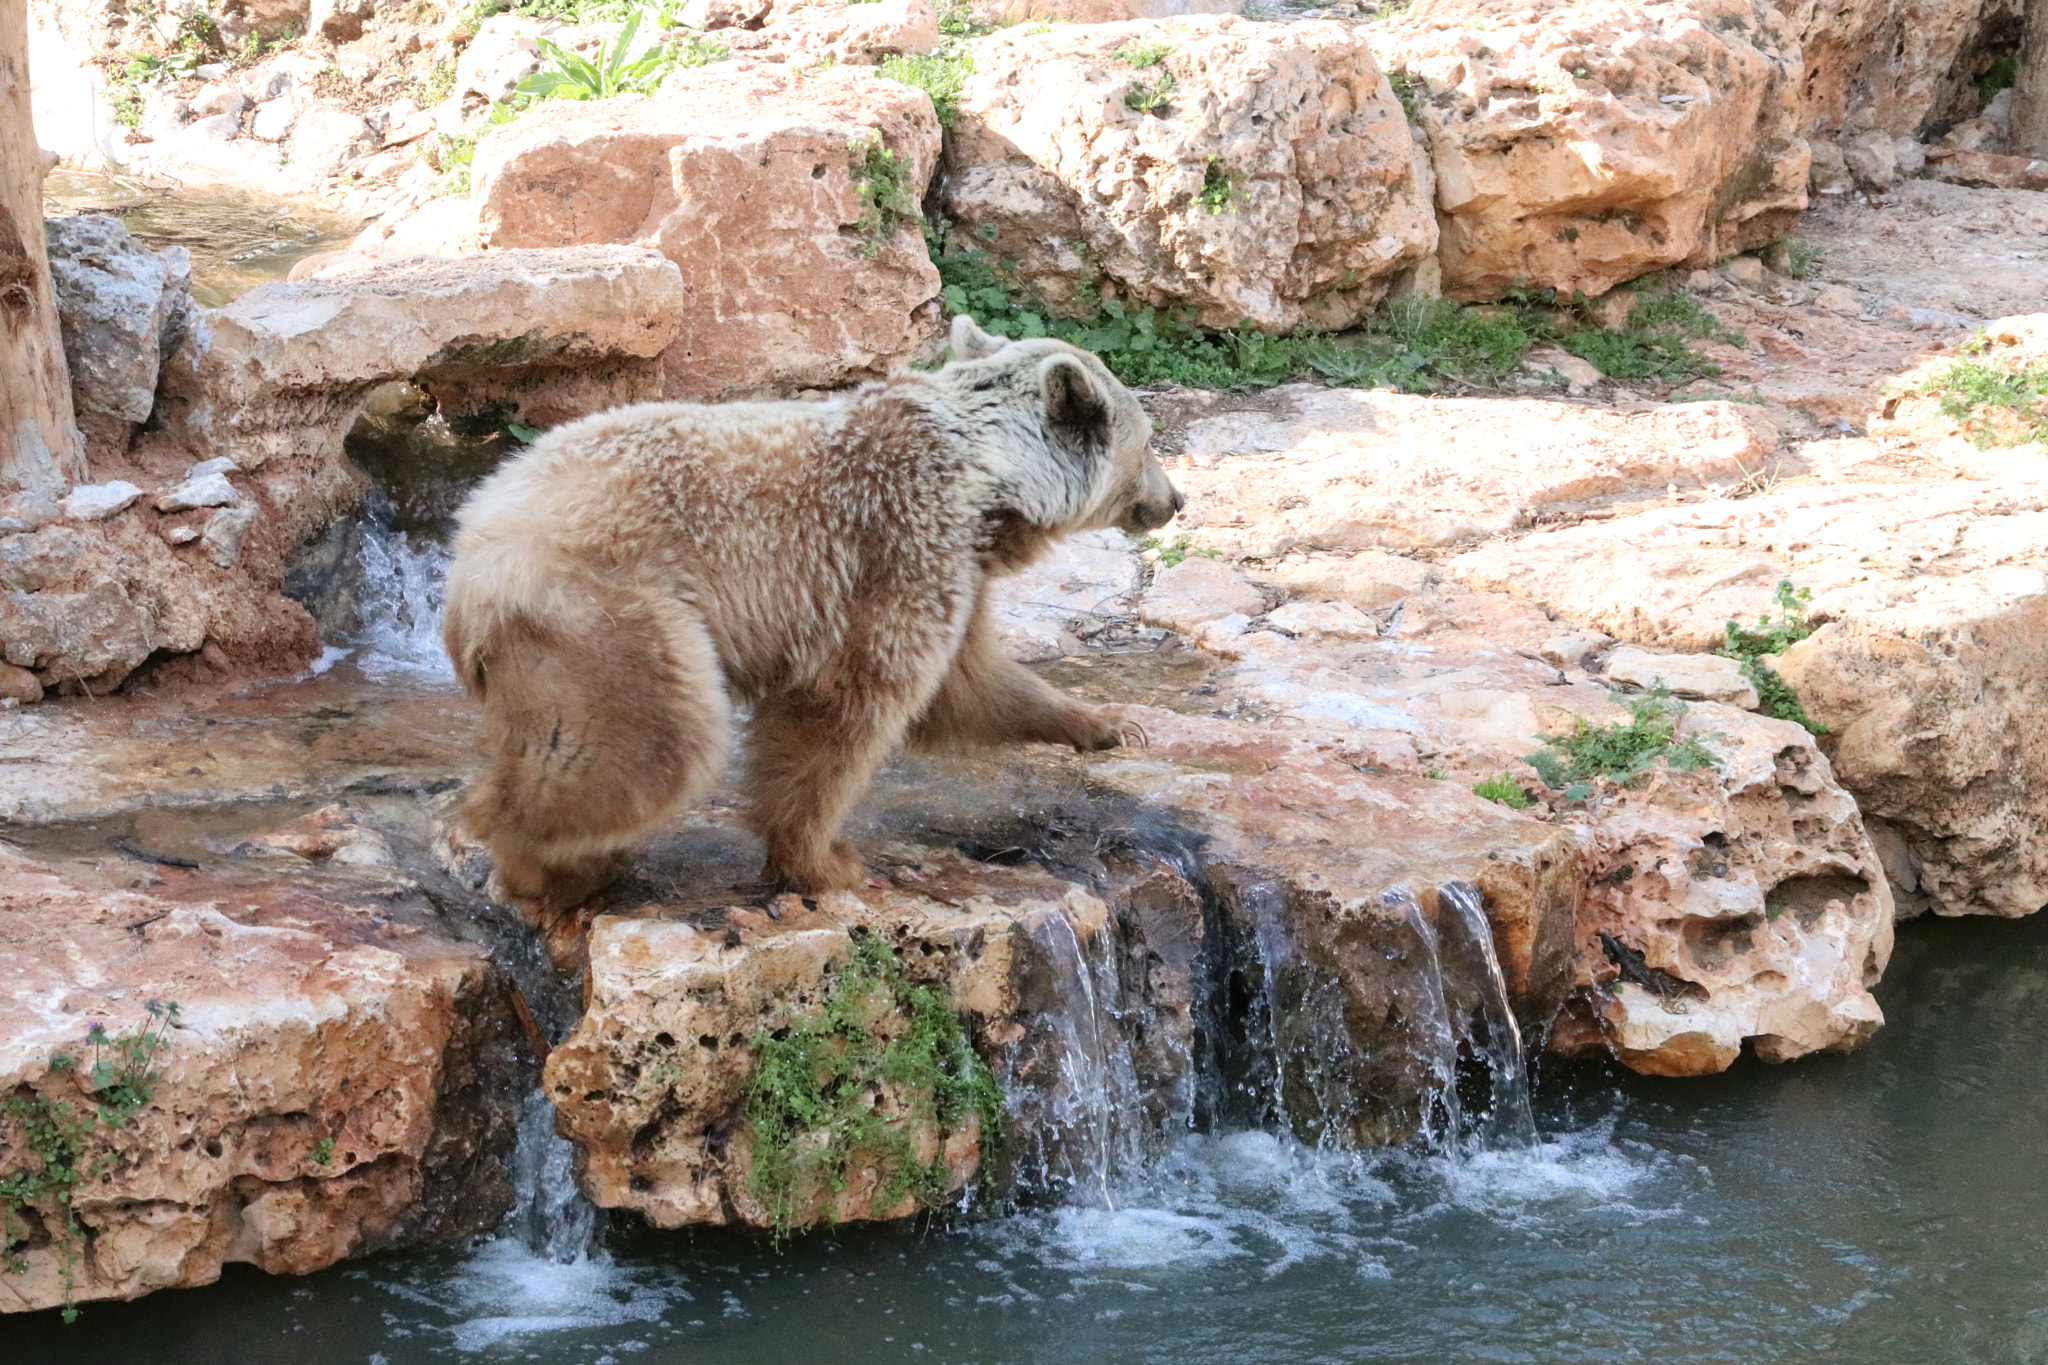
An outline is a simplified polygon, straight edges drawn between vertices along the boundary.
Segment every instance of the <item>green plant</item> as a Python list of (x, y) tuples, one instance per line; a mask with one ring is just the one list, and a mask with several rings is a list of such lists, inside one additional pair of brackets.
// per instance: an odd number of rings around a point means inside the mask
[(703, 61), (687, 62), (678, 50), (659, 42), (628, 61), (642, 18), (642, 12), (637, 10), (625, 21), (620, 32), (608, 42), (601, 45), (594, 59), (564, 49), (546, 38), (536, 38), (537, 51), (551, 66), (524, 79), (513, 93), (535, 103), (555, 99), (594, 100), (634, 93), (651, 93), (671, 70), (680, 65), (700, 65), (719, 58), (706, 56)]
[(1150, 80), (1140, 79), (1134, 81), (1123, 97), (1127, 108), (1140, 113), (1152, 113), (1167, 107), (1176, 84), (1176, 78), (1170, 70), (1163, 70), (1158, 76)]
[(331, 1164), (337, 1143), (337, 1139), (331, 1135), (321, 1137), (316, 1143), (313, 1152), (313, 1159), (318, 1165), (326, 1166)]
[(1550, 788), (1561, 788), (1576, 799), (1573, 787), (1603, 777), (1626, 783), (1653, 767), (1661, 759), (1674, 771), (1694, 771), (1715, 761), (1699, 735), (1680, 737), (1676, 731), (1686, 709), (1661, 684), (1629, 702), (1631, 720), (1597, 727), (1578, 715), (1569, 734), (1543, 738), (1543, 749), (1524, 758)]
[(121, 126), (133, 131), (139, 130), (146, 101), (140, 90), (131, 82), (117, 79), (109, 84), (110, 95), (109, 102), (110, 111), (115, 122)]
[(2018, 50), (2014, 49), (1999, 55), (1976, 80), (1976, 88), (1982, 103), (1987, 104), (2001, 91), (2015, 85), (2018, 72)]
[(917, 206), (912, 190), (910, 167), (883, 142), (878, 132), (850, 143), (849, 174), (859, 194), (863, 212), (855, 228), (865, 240), (864, 254), (871, 257), (877, 254), (896, 231), (898, 223), (916, 218)]
[(1162, 64), (1174, 50), (1172, 45), (1163, 42), (1122, 49), (1112, 53), (1112, 57), (1138, 70), (1157, 70), (1157, 74), (1149, 79), (1135, 79), (1123, 97), (1126, 107), (1138, 113), (1152, 113), (1166, 107), (1176, 84), (1175, 75)]
[(432, 108), (447, 99), (452, 92), (457, 78), (457, 63), (452, 59), (436, 63), (423, 77), (418, 77), (413, 80), (411, 87), (415, 101), (424, 108)]
[(1529, 808), (1533, 803), (1527, 791), (1516, 782), (1510, 774), (1504, 772), (1495, 777), (1482, 781), (1473, 788), (1475, 794), (1486, 800), (1505, 805), (1512, 809), (1521, 810)]
[(1789, 579), (1779, 581), (1773, 597), (1778, 612), (1760, 614), (1753, 630), (1732, 619), (1726, 623), (1726, 639), (1718, 653), (1740, 661), (1742, 673), (1757, 691), (1762, 713), (1799, 724), (1814, 734), (1826, 734), (1826, 727), (1806, 714), (1793, 688), (1764, 661), (1766, 656), (1779, 656), (1791, 644), (1812, 634), (1812, 627), (1806, 618), (1812, 590), (1794, 587)]
[(1158, 42), (1117, 50), (1110, 55), (1114, 58), (1136, 69), (1147, 69), (1160, 66), (1174, 50), (1172, 43)]
[(1207, 212), (1213, 215), (1233, 213), (1250, 199), (1244, 187), (1245, 177), (1243, 172), (1223, 167), (1218, 158), (1211, 156), (1205, 167), (1203, 184), (1196, 196), (1196, 202)]
[(0, 1101), (0, 1228), (0, 1267), (17, 1274), (27, 1268), (17, 1249), (35, 1234), (30, 1212), (53, 1242), (63, 1242), (64, 1321), (73, 1322), (78, 1314), (72, 1292), (84, 1233), (73, 1202), (81, 1181), (106, 1177), (120, 1156), (109, 1138), (127, 1127), (152, 1099), (159, 1076), (158, 1056), (169, 1048), (168, 1031), (180, 1022), (180, 1005), (151, 999), (144, 1005), (148, 1018), (138, 1033), (115, 1038), (98, 1022), (89, 1023), (83, 1042), (84, 1055), (56, 1052), (47, 1064), (51, 1077), (68, 1077), (76, 1099), (24, 1088)]
[(1402, 106), (1407, 122), (1418, 125), (1422, 120), (1422, 112), (1427, 100), (1427, 89), (1417, 78), (1407, 71), (1399, 68), (1389, 70), (1385, 73), (1395, 96)]
[(951, 128), (958, 115), (959, 100), (966, 80), (974, 70), (972, 49), (964, 42), (948, 39), (931, 55), (892, 55), (884, 59), (879, 70), (883, 76), (925, 91), (931, 99), (941, 127)]
[(1823, 244), (1807, 239), (1794, 237), (1786, 240), (1788, 272), (1793, 278), (1804, 280), (1811, 279), (1817, 274), (1826, 254), (1826, 249)]
[(2048, 363), (2006, 364), (1985, 356), (1985, 343), (1980, 338), (1972, 342), (1965, 354), (1923, 377), (1911, 391), (1938, 396), (1943, 413), (1961, 423), (1979, 446), (2048, 443)]
[(938, 30), (943, 38), (962, 39), (980, 36), (994, 31), (994, 27), (976, 22), (970, 0), (940, 0), (937, 7), (938, 17)]
[(984, 1170), (988, 1170), (1001, 1136), (1002, 1094), (945, 997), (936, 988), (911, 982), (897, 954), (879, 938), (861, 934), (818, 1007), (750, 1040), (759, 1057), (741, 1103), (751, 1160), (749, 1191), (767, 1209), (776, 1234), (786, 1236), (815, 1208), (830, 1210), (830, 1195), (846, 1189), (857, 1162), (873, 1167), (879, 1180), (873, 1208), (892, 1207), (909, 1194), (924, 1208), (936, 1207), (946, 1199), (949, 1172), (942, 1155), (928, 1164), (917, 1159), (919, 1138), (934, 1129), (951, 1135), (978, 1121)]
[(1158, 536), (1147, 536), (1140, 547), (1145, 551), (1157, 551), (1159, 566), (1166, 568), (1173, 568), (1184, 562), (1191, 556), (1203, 558), (1220, 558), (1221, 552), (1212, 548), (1193, 546), (1189, 533), (1181, 533), (1170, 542), (1162, 542)]
[(1572, 331), (1563, 340), (1564, 349), (1590, 362), (1605, 375), (1622, 380), (1651, 379), (1672, 383), (1722, 372), (1693, 349), (1692, 342), (1711, 338), (1739, 345), (1740, 335), (1728, 331), (1687, 291), (1677, 288), (1658, 293), (1661, 281), (1637, 290), (1640, 300), (1620, 328), (1584, 328)]
[(441, 179), (436, 183), (435, 192), (437, 196), (466, 195), (471, 188), (471, 167), (478, 136), (472, 133), (453, 137), (439, 133), (429, 149), (435, 168), (443, 173)]

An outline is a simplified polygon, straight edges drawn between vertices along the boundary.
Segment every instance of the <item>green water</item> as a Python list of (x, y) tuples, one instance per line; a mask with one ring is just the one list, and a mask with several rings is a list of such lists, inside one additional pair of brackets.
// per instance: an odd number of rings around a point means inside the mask
[(2048, 917), (2019, 922), (1949, 921), (1908, 925), (1880, 995), (1891, 1023), (1864, 1052), (1770, 1068), (1746, 1062), (1721, 1079), (1664, 1082), (1587, 1069), (1539, 1076), (1538, 1115), (1551, 1139), (1532, 1156), (1353, 1160), (1308, 1152), (1257, 1133), (1195, 1140), (1120, 1191), (1114, 1208), (1047, 1210), (1006, 1219), (798, 1240), (779, 1253), (752, 1238), (614, 1230), (608, 1254), (578, 1267), (536, 1261), (509, 1241), (433, 1256), (389, 1257), (288, 1281), (237, 1268), (219, 1285), (123, 1305), (94, 1305), (69, 1329), (49, 1314), (8, 1320), (4, 1361), (155, 1365), (544, 1361), (548, 1365), (679, 1365), (683, 1362), (1300, 1362), (1319, 1361), (2048, 1362)]
[(52, 173), (45, 182), (45, 214), (53, 217), (84, 213), (119, 215), (134, 237), (153, 249), (182, 244), (192, 256), (194, 298), (203, 306), (219, 307), (259, 284), (285, 279), (293, 265), (310, 255), (345, 248), (360, 230), (360, 221), (305, 205), (222, 188), (187, 189), (121, 176), (61, 171)]

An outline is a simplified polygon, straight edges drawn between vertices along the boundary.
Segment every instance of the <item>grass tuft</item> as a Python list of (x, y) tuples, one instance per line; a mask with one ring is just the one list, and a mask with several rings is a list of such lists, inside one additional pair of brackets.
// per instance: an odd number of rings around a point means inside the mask
[(759, 1058), (744, 1095), (743, 1109), (751, 1150), (750, 1192), (767, 1208), (777, 1235), (786, 1236), (847, 1186), (858, 1164), (872, 1166), (881, 1182), (874, 1208), (889, 1208), (912, 1195), (921, 1207), (937, 1207), (946, 1199), (949, 1171), (942, 1156), (927, 1164), (918, 1160), (917, 1139), (935, 1127), (942, 1135), (958, 1132), (971, 1120), (979, 1121), (984, 1171), (1000, 1138), (1002, 1095), (949, 1003), (935, 988), (911, 983), (896, 953), (879, 938), (861, 934), (818, 1008), (752, 1040)]

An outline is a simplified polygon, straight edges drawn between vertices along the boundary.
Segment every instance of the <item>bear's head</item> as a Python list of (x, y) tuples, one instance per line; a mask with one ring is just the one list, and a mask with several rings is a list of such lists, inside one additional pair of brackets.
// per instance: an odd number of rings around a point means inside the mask
[(964, 392), (996, 399), (976, 406), (978, 419), (991, 427), (986, 445), (1005, 454), (1002, 476), (1019, 513), (1041, 529), (1058, 535), (1111, 527), (1139, 533), (1165, 526), (1184, 505), (1184, 498), (1167, 477), (1150, 448), (1152, 424), (1134, 395), (1090, 352), (1054, 339), (1009, 340), (988, 334), (964, 314), (954, 319), (951, 336), (955, 372)]

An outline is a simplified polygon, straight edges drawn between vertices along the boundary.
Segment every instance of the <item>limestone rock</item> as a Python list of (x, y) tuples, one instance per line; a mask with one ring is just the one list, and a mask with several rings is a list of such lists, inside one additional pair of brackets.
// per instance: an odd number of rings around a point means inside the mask
[(1253, 617), (1265, 612), (1265, 596), (1233, 565), (1211, 555), (1192, 554), (1175, 566), (1160, 568), (1144, 592), (1140, 609), (1143, 619), (1189, 634), (1204, 624), (1234, 615)]
[(1381, 65), (1414, 81), (1434, 161), (1445, 292), (1458, 299), (1494, 298), (1511, 286), (1531, 285), (1596, 295), (1647, 271), (1682, 264), (1700, 267), (1784, 236), (1805, 206), (1808, 163), (1800, 101), (1803, 61), (1795, 33), (1775, 11), (1730, 0), (1662, 0), (1637, 6), (1609, 0), (1427, 0), (1374, 33)]
[(972, 9), (977, 22), (999, 28), (1036, 20), (1082, 24), (1099, 24), (1197, 14), (1234, 14), (1243, 11), (1242, 0), (979, 0)]
[[(944, 183), (947, 213), (1056, 307), (1092, 311), (1096, 280), (1132, 304), (1194, 310), (1209, 327), (1349, 327), (1385, 295), (1394, 277), (1430, 255), (1437, 242), (1428, 175), (1414, 150), (1409, 127), (1360, 30), (1333, 22), (1260, 23), (1227, 16), (1003, 32), (975, 44), (975, 70), (963, 90)], [(1155, 64), (1135, 67), (1123, 54), (1158, 54)], [(1141, 110), (1149, 90), (1161, 102)]]
[(1292, 636), (1331, 636), (1350, 639), (1375, 638), (1380, 632), (1374, 619), (1348, 603), (1318, 602), (1294, 602), (1265, 614), (1266, 628)]
[(1818, 290), (1813, 301), (1815, 307), (1840, 315), (1855, 316), (1863, 311), (1863, 301), (1854, 290), (1838, 285), (1828, 285)]
[[(176, 299), (166, 293), (170, 279), (165, 258), (136, 242), (119, 219), (105, 214), (46, 220), (52, 277), (72, 380), (74, 401), (81, 411), (103, 413), (132, 423), (149, 418), (157, 386), (161, 336)], [(189, 267), (178, 248), (179, 259), (189, 280)]]
[[(1589, 889), (1579, 917), (1582, 968), (1591, 967), (1581, 1000), (1595, 1011), (1603, 1043), (1624, 1065), (1649, 1074), (1681, 1076), (1724, 1071), (1748, 1042), (1765, 1061), (1785, 1061), (1815, 1050), (1853, 1050), (1879, 1026), (1883, 1015), (1870, 993), (1891, 953), (1893, 904), (1882, 869), (1852, 800), (1835, 782), (1810, 736), (1794, 724), (1721, 712), (1694, 720), (1690, 729), (1715, 727), (1716, 773), (1661, 773), (1647, 783), (1605, 793), (1589, 841)], [(1569, 1022), (1556, 1042), (1569, 1051), (1579, 1038)]]
[[(1486, 595), (1445, 587), (1408, 601), (1397, 630), (1381, 641), (1249, 633), (1236, 642), (1241, 661), (1205, 679), (1205, 691), (1264, 721), (1258, 728), (1275, 737), (1308, 734), (1326, 754), (1347, 734), (1356, 764), (1384, 772), (1428, 772), (1442, 780), (1412, 785), (1444, 794), (1404, 799), (1445, 802), (1506, 771), (1540, 798), (1531, 812), (1569, 836), (1579, 900), (1569, 1000), (1550, 1038), (1556, 1048), (1607, 1050), (1631, 1068), (1660, 1074), (1694, 1074), (1726, 1068), (1746, 1041), (1771, 1060), (1860, 1045), (1881, 1017), (1868, 991), (1889, 956), (1892, 901), (1857, 809), (1809, 734), (1795, 725), (1708, 703), (1691, 706), (1680, 720), (1681, 733), (1699, 736), (1715, 762), (1693, 773), (1656, 769), (1628, 783), (1596, 778), (1582, 802), (1550, 790), (1523, 761), (1545, 735), (1629, 719), (1619, 699), (1582, 671), (1546, 666), (1487, 610)], [(1325, 795), (1252, 786), (1243, 799), (1338, 821), (1350, 819)], [(1210, 794), (1183, 803), (1203, 829), (1246, 829), (1253, 818)], [(1653, 970), (1619, 979), (1601, 933), (1612, 935)], [(1488, 900), (1497, 938), (1513, 942), (1501, 895)], [(1174, 753), (1172, 731), (1146, 720), (1154, 754)], [(1275, 764), (1265, 782), (1314, 766), (1305, 757)], [(1437, 837), (1379, 831), (1372, 838), (1425, 844)], [(1503, 962), (1523, 961), (1527, 948), (1502, 947)], [(1430, 614), (1450, 624), (1411, 631)], [(1368, 837), (1328, 832), (1334, 843)]]
[(937, 11), (931, 0), (783, 0), (773, 6), (770, 18), (757, 34), (733, 34), (729, 39), (737, 51), (768, 50), (788, 62), (838, 61), (871, 66), (890, 54), (924, 55), (936, 50), (940, 42)]
[(1694, 488), (1756, 466), (1775, 445), (1775, 430), (1750, 407), (1715, 401), (1620, 413), (1540, 400), (1449, 399), (1297, 385), (1277, 389), (1259, 409), (1220, 413), (1190, 422), (1172, 475), (1189, 500), (1179, 520), (1197, 544), (1245, 558), (1274, 558), (1295, 549), (1341, 551), (1439, 546), (1526, 526), (1539, 514), (1676, 484)]
[[(504, 982), (480, 948), (386, 923), (391, 907), (325, 900), (299, 886), (283, 901), (251, 906), (245, 889), (193, 871), (183, 894), (161, 897), (105, 887), (0, 850), (0, 1084), (11, 1094), (82, 1108), (82, 1069), (59, 1071), (56, 1056), (79, 1060), (89, 1020), (119, 1039), (153, 1025), (145, 1001), (176, 1002), (152, 1097), (120, 1132), (95, 1131), (87, 1151), (114, 1156), (106, 1179), (81, 1182), (69, 1206), (80, 1231), (74, 1275), (65, 1275), (72, 1245), (60, 1204), (46, 1197), (27, 1204), (27, 1240), (11, 1249), (26, 1265), (7, 1276), (9, 1309), (49, 1308), (65, 1301), (136, 1297), (156, 1289), (212, 1283), (227, 1262), (250, 1262), (272, 1273), (302, 1274), (375, 1249), (455, 1240), (489, 1228), (510, 1204), (511, 1088), (521, 1041)], [(17, 1141), (18, 1119), (0, 1119), (0, 1145)]]
[(118, 514), (134, 504), (140, 498), (142, 490), (129, 482), (117, 480), (103, 485), (79, 485), (57, 503), (65, 516), (78, 521), (99, 521)]
[(2048, 190), (2048, 159), (1998, 155), (1979, 151), (1955, 150), (1942, 153), (1931, 160), (1931, 175), (1937, 179), (1966, 186), (2030, 190)]
[(2048, 620), (2048, 502), (2040, 485), (1845, 485), (1785, 490), (1739, 502), (1666, 509), (1492, 545), (1448, 561), (1447, 572), (1473, 585), (1527, 597), (1557, 615), (1649, 647), (1687, 651), (1715, 648), (1727, 622), (1771, 612), (1774, 586), (1784, 578), (1813, 591), (1814, 636), (1791, 647), (1778, 667), (1810, 715), (1823, 725), (1836, 774), (1865, 810), (1898, 829), (1916, 868), (1910, 891), (1943, 913), (2028, 914), (2048, 904), (2048, 769), (2025, 718), (2048, 703), (2037, 647)]
[(57, 500), (43, 492), (25, 491), (0, 497), (0, 534), (35, 530), (61, 518), (65, 514)]
[(674, 312), (681, 330), (662, 362), (668, 397), (706, 398), (779, 386), (836, 385), (903, 365), (923, 339), (916, 310), (939, 291), (916, 210), (938, 154), (939, 128), (925, 94), (846, 67), (807, 71), (729, 62), (676, 73), (657, 96), (549, 103), (483, 140), (475, 154), (475, 195), (485, 242), (497, 248), (631, 242), (655, 247), (680, 267), (687, 291)]
[(223, 473), (216, 471), (202, 475), (191, 477), (155, 500), (159, 512), (172, 513), (206, 507), (227, 507), (237, 502), (240, 496)]
[[(625, 387), (582, 411), (651, 396), (652, 380), (633, 381), (632, 361), (651, 359), (673, 336), (684, 287), (676, 269), (651, 251), (626, 247), (584, 247), (378, 264), (342, 276), (260, 286), (208, 316), (213, 336), (191, 396), (217, 446), (248, 471), (276, 457), (314, 450), (331, 459), (365, 395), (378, 384), (425, 374), (453, 383), (480, 382), (482, 370), (521, 370), (571, 381), (551, 402), (575, 405), (574, 369), (626, 361)], [(539, 386), (528, 381), (525, 418), (549, 426), (566, 412), (533, 401)]]
[(249, 506), (225, 507), (207, 519), (200, 537), (214, 562), (222, 568), (232, 567), (240, 557), (244, 538), (256, 519), (256, 508)]
[(1874, 130), (1892, 137), (1917, 135), (1931, 122), (1977, 111), (1971, 54), (1987, 50), (1995, 33), (2016, 31), (2022, 6), (2013, 0), (1868, 0), (1849, 6), (1814, 0), (1797, 0), (1780, 8), (1804, 52), (1805, 79), (1803, 97), (1808, 125), (1828, 137)]
[(32, 704), (42, 699), (43, 689), (34, 674), (27, 669), (10, 664), (0, 663), (0, 703)]
[(1740, 663), (1732, 658), (1700, 654), (1656, 654), (1629, 645), (1613, 650), (1603, 661), (1604, 674), (1615, 681), (1646, 690), (1660, 683), (1676, 696), (1720, 702), (1744, 709), (1755, 709), (1759, 701), (1755, 690), (1740, 671)]
[(1246, 566), (1246, 574), (1254, 581), (1314, 600), (1347, 603), (1367, 612), (1384, 614), (1437, 579), (1433, 564), (1378, 550), (1362, 550), (1352, 554), (1292, 553), (1272, 563)]

